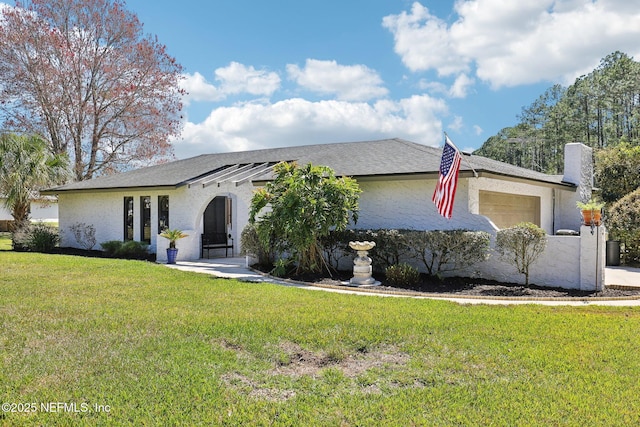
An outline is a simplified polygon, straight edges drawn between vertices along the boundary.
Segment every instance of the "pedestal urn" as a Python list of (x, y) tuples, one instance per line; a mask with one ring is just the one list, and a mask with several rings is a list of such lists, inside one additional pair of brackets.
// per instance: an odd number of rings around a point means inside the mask
[(372, 265), (371, 267), (372, 260), (368, 255), (368, 251), (375, 247), (376, 243), (367, 241), (362, 242), (356, 241), (349, 242), (349, 246), (356, 251), (358, 256), (354, 260), (353, 275), (355, 276), (350, 279), (350, 284), (360, 286), (364, 285), (373, 286), (381, 284), (372, 277)]

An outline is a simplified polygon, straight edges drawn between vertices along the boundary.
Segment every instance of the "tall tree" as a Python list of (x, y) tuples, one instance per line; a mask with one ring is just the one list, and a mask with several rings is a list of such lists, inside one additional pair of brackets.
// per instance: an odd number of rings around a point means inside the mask
[[(640, 144), (640, 64), (622, 52), (615, 52), (602, 59), (598, 67), (588, 74), (580, 77), (566, 89), (558, 85), (553, 85), (528, 107), (523, 108), (519, 124), (508, 129), (508, 137), (504, 137), (504, 129), (497, 135), (488, 139), (477, 153), (521, 166), (549, 173), (561, 173), (563, 162), (563, 146), (569, 142), (581, 142), (597, 150), (615, 146), (622, 141), (627, 141), (634, 146)], [(507, 142), (516, 143), (521, 142), (522, 149), (509, 148)]]
[(562, 102), (566, 89), (560, 85), (554, 85), (548, 89), (535, 101), (529, 107), (523, 108), (520, 117), (521, 124), (527, 124), (532, 133), (527, 137), (531, 152), (531, 164), (529, 168), (539, 171), (551, 173), (560, 173), (561, 166), (556, 160), (563, 150), (565, 135), (565, 124), (568, 117), (568, 113)]
[(39, 135), (48, 142), (52, 154), (68, 153), (72, 160), (75, 179), (82, 180), (130, 167), (132, 163), (147, 163), (171, 156), (172, 148), (168, 141), (181, 131), (181, 92), (179, 85), (182, 69), (155, 37), (143, 36), (143, 28), (136, 15), (126, 10), (122, 0), (27, 0), (16, 2), (16, 6), (0, 8), (0, 120), (4, 128)]
[(627, 142), (623, 141), (619, 145), (600, 150), (596, 154), (595, 180), (600, 188), (602, 200), (609, 205), (637, 189), (640, 188), (640, 146), (633, 146)]
[(31, 200), (37, 197), (39, 189), (61, 183), (68, 177), (68, 163), (65, 155), (52, 155), (49, 150), (45, 141), (38, 137), (5, 133), (0, 135), (0, 193), (5, 197), (4, 202), (6, 207), (10, 210), (18, 228), (29, 219)]

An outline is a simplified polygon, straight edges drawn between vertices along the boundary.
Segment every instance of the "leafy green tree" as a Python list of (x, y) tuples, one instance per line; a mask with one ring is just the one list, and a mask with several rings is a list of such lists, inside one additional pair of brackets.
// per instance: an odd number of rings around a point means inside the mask
[(633, 146), (629, 143), (624, 141), (617, 146), (600, 150), (596, 153), (595, 172), (595, 177), (597, 185), (601, 190), (601, 196), (603, 201), (608, 204), (616, 201), (640, 187), (640, 146)]
[(297, 272), (318, 272), (327, 267), (322, 256), (321, 239), (327, 236), (331, 230), (345, 230), (351, 219), (355, 223), (358, 217), (358, 201), (361, 190), (354, 179), (347, 177), (336, 177), (334, 172), (330, 167), (308, 164), (301, 168), (294, 162), (289, 163), (283, 162), (274, 167), (275, 178), (264, 187), (256, 191), (251, 201), (250, 222), (255, 224), (260, 239), (267, 245), (273, 245), (277, 252), (290, 254), (297, 266)]
[(560, 85), (554, 85), (548, 89), (533, 103), (528, 107), (523, 109), (520, 116), (521, 124), (527, 125), (531, 130), (524, 140), (529, 147), (528, 154), (530, 165), (522, 165), (534, 170), (549, 173), (562, 173), (562, 161), (564, 145), (569, 137), (567, 134), (569, 130), (566, 125), (569, 120), (570, 112), (564, 103), (566, 89)]
[(530, 267), (538, 258), (543, 253), (546, 246), (546, 234), (544, 230), (534, 224), (525, 222), (512, 227), (504, 229), (498, 231), (496, 239), (496, 247), (502, 258), (515, 266), (518, 272), (525, 275), (525, 285), (529, 285), (529, 275)]
[(18, 228), (29, 220), (30, 203), (32, 199), (38, 196), (39, 189), (64, 182), (68, 174), (68, 162), (66, 157), (62, 155), (51, 155), (46, 142), (37, 136), (20, 135), (11, 133), (0, 134), (0, 193), (5, 197), (4, 202), (6, 206), (10, 211)]
[(532, 135), (536, 132), (530, 125), (522, 123), (514, 127), (509, 127), (501, 129), (497, 135), (491, 137), (484, 143), (480, 149), (474, 151), (474, 154), (505, 162), (522, 167), (529, 167), (531, 164), (530, 157), (526, 146), (526, 142), (532, 140)]
[(581, 142), (595, 149), (601, 149), (615, 146), (621, 141), (628, 141), (632, 146), (640, 145), (640, 63), (622, 52), (614, 52), (602, 59), (599, 65), (589, 74), (579, 77), (573, 84), (566, 88), (556, 84), (549, 88), (529, 106), (523, 108), (517, 125), (502, 130), (497, 135), (488, 139), (476, 153), (481, 155), (538, 171), (549, 173), (562, 173), (564, 157), (564, 145), (569, 142)]
[(640, 263), (640, 187), (614, 203), (609, 210), (610, 215), (607, 223), (610, 233), (611, 238), (623, 242), (625, 247), (624, 256), (624, 260), (625, 264), (635, 264)]

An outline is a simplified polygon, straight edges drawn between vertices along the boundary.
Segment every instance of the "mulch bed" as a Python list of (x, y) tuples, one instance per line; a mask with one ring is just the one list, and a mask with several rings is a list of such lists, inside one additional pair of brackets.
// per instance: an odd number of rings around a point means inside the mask
[[(74, 248), (66, 247), (61, 248), (57, 247), (49, 254), (67, 255), (80, 256), (84, 257), (97, 258), (111, 258), (104, 251), (100, 250), (90, 250)], [(146, 257), (130, 258), (127, 259), (133, 259), (145, 261), (156, 262), (156, 254), (149, 253)]]
[[(514, 283), (504, 283), (484, 279), (460, 277), (446, 278), (442, 280), (421, 273), (421, 282), (415, 287), (396, 287), (386, 286), (384, 273), (374, 273), (373, 277), (383, 284), (373, 289), (397, 293), (408, 292), (418, 292), (427, 295), (436, 295), (490, 297), (515, 297), (538, 298), (579, 298), (592, 297), (603, 298), (640, 297), (640, 290), (625, 290), (606, 288), (602, 291), (597, 292), (545, 287), (533, 285), (526, 286)], [(326, 274), (305, 275), (299, 276), (292, 275), (286, 278), (293, 280), (324, 285), (344, 285), (352, 276), (352, 272), (338, 271), (331, 277)]]

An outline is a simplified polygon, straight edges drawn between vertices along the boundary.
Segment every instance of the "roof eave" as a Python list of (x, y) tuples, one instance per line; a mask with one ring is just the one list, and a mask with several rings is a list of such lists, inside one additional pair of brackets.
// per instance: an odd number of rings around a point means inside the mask
[[(525, 177), (521, 177), (508, 174), (503, 174), (495, 171), (477, 170), (477, 177), (481, 177), (507, 180), (511, 182), (528, 183), (534, 182), (543, 186), (571, 191), (576, 191), (577, 185), (563, 181), (559, 182), (554, 182), (540, 179)], [(475, 176), (473, 171), (460, 171), (460, 177), (465, 177), (469, 178)]]
[(77, 193), (96, 192), (104, 193), (111, 192), (138, 191), (150, 190), (152, 189), (157, 191), (168, 190), (174, 190), (184, 185), (183, 183), (175, 185), (166, 185), (134, 186), (110, 187), (102, 187), (78, 189), (77, 188), (65, 189), (59, 187), (40, 191), (40, 194), (45, 195), (58, 195), (62, 193), (67, 194)]
[[(459, 178), (477, 178), (481, 177), (506, 180), (512, 182), (526, 183), (530, 184), (533, 182), (539, 185), (571, 191), (575, 191), (576, 185), (566, 182), (553, 182), (534, 178), (520, 177), (508, 174), (503, 174), (492, 171), (482, 170), (471, 171), (469, 170), (461, 170), (459, 173)], [(411, 173), (384, 174), (370, 175), (343, 175), (350, 176), (360, 182), (373, 181), (379, 180), (382, 178), (388, 181), (405, 180), (436, 179), (440, 176), (438, 172), (415, 172)], [(253, 186), (263, 186), (271, 180), (265, 179), (253, 181)]]

